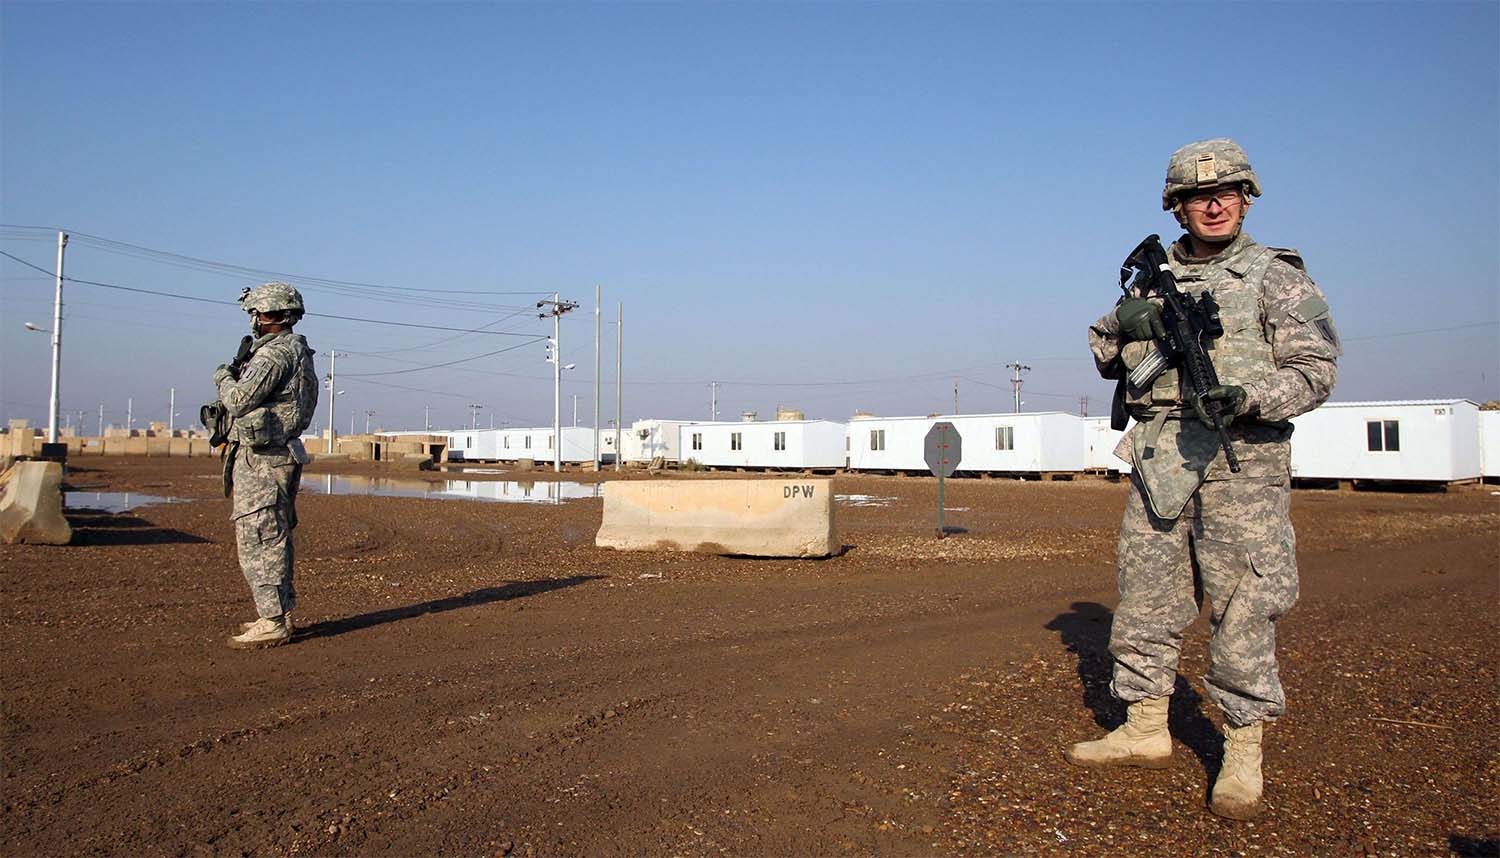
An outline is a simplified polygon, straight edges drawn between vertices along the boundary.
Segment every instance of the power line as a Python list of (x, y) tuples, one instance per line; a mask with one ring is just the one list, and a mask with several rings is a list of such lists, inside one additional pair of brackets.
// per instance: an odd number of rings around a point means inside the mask
[(451, 366), (500, 354), (533, 344), (547, 338), (542, 336), (534, 335), (528, 341), (485, 353), (442, 363), (405, 369), (371, 373), (346, 373), (340, 376), (344, 378), (365, 378), (377, 376), (384, 376), (409, 373)]
[[(178, 261), (227, 273), (261, 276), (327, 285), (400, 292), (417, 292), (438, 294), (531, 295), (543, 294), (543, 290), (500, 291), (496, 290), (459, 290), (398, 286), (294, 274), (218, 261), (143, 246), (67, 229), (71, 239), (104, 251), (136, 256)], [(33, 230), (54, 233), (60, 230), (54, 228), (7, 224), (0, 224), (0, 229)]]
[[(531, 334), (471, 329), (407, 322), (400, 322), (330, 314), (308, 312), (303, 315), (309, 317), (391, 326), (481, 334), (536, 337)], [(225, 306), (238, 306), (238, 302), (221, 300), (121, 285), (64, 276), (63, 281), (89, 286)], [(44, 273), (50, 272), (8, 252), (0, 251), (0, 255)]]

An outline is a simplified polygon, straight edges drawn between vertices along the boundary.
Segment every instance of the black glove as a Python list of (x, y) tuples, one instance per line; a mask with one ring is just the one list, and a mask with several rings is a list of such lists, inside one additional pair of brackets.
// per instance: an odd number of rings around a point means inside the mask
[[(1219, 385), (1209, 389), (1203, 396), (1201, 400), (1212, 400), (1221, 404), (1220, 421), (1223, 427), (1228, 428), (1236, 417), (1244, 413), (1247, 394), (1242, 387), (1235, 385)], [(1209, 429), (1213, 428), (1212, 422), (1202, 401), (1195, 397), (1191, 400), (1193, 408), (1202, 424)]]
[(1143, 298), (1130, 297), (1123, 300), (1115, 310), (1121, 334), (1126, 340), (1142, 340), (1165, 339), (1166, 333), (1161, 311), (1159, 306)]

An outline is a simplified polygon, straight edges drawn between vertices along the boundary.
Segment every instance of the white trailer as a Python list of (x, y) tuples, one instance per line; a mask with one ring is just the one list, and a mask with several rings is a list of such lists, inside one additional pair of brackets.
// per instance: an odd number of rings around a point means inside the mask
[(461, 430), (448, 433), (448, 456), (451, 461), (470, 461), (477, 458), (479, 436), (477, 430)]
[[(553, 461), (553, 429), (549, 427), (509, 428), (496, 430), (494, 452), (490, 458), (499, 461), (512, 461), (529, 458), (540, 464)], [(594, 430), (590, 427), (561, 427), (562, 439), (561, 461), (569, 464), (592, 463), (594, 454)], [(614, 455), (614, 432), (601, 430), (599, 439), (601, 461), (612, 462)]]
[(953, 423), (963, 442), (957, 472), (1000, 473), (1046, 473), (1079, 472), (1085, 470), (1086, 444), (1084, 418), (1061, 412), (880, 418), (859, 416), (848, 425), (849, 468), (855, 470), (928, 471), (924, 456), (925, 437), (935, 422), (944, 421)]
[(1500, 477), (1500, 410), (1479, 411), (1479, 441), (1481, 456), (1481, 474), (1487, 480)]
[(1085, 465), (1087, 470), (1123, 473), (1129, 473), (1132, 469), (1131, 464), (1114, 455), (1114, 450), (1130, 427), (1129, 423), (1124, 431), (1111, 429), (1109, 417), (1084, 417), (1086, 442)]
[(627, 432), (623, 433), (621, 442), (624, 449), (624, 462), (647, 463), (659, 457), (669, 463), (678, 463), (682, 461), (679, 444), (682, 426), (695, 425), (696, 421), (651, 419), (635, 421)]
[(1292, 420), (1296, 428), (1292, 441), (1291, 472), (1295, 479), (1455, 482), (1480, 478), (1479, 435), (1479, 412), (1476, 403), (1465, 399), (1436, 400), (1328, 403)]
[(757, 422), (712, 422), (682, 425), (679, 429), (679, 454), (684, 461), (692, 460), (709, 467), (738, 467), (780, 469), (829, 469), (845, 467), (845, 424), (824, 420), (793, 420)]

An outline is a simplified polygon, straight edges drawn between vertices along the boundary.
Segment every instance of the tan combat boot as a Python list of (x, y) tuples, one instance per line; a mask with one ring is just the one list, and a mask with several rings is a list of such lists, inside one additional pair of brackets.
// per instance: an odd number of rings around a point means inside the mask
[(1222, 766), (1212, 791), (1210, 808), (1216, 815), (1237, 820), (1251, 820), (1258, 817), (1262, 809), (1263, 780), (1261, 771), (1263, 726), (1260, 722), (1244, 727), (1226, 727)]
[(276, 646), (287, 642), (291, 638), (289, 626), (279, 618), (261, 618), (253, 623), (239, 635), (230, 638), (228, 644), (231, 648), (242, 649), (253, 649)]
[[(282, 615), (282, 619), (287, 631), (288, 637), (292, 636), (295, 629), (291, 612), (288, 612)], [(239, 630), (242, 634), (248, 631), (254, 625), (256, 621), (242, 622), (239, 626)]]
[(1167, 767), (1171, 763), (1172, 747), (1168, 724), (1169, 695), (1157, 698), (1147, 698), (1128, 705), (1126, 723), (1100, 739), (1078, 743), (1065, 750), (1064, 757), (1072, 764), (1086, 766), (1122, 765), (1158, 769)]

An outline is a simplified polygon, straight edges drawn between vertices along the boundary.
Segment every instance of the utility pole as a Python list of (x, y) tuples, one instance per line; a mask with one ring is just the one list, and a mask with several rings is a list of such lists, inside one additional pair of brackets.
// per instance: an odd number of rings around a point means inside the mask
[(430, 432), (431, 427), (430, 418), (430, 405), (424, 404), (424, 431)]
[(619, 472), (622, 467), (621, 426), (622, 414), (622, 385), (621, 380), (622, 358), (623, 320), (623, 303), (617, 303), (616, 367), (616, 413), (614, 439), (615, 443), (615, 452), (614, 469)]
[(127, 398), (127, 438), (133, 435), (133, 398)]
[(954, 414), (957, 415), (960, 413), (959, 402), (959, 379), (954, 379)]
[(100, 402), (98, 410), (98, 436), (102, 439), (104, 436), (104, 404)]
[(169, 438), (175, 436), (175, 386), (169, 390)]
[(573, 427), (576, 428), (578, 424), (578, 394), (572, 394), (573, 414)]
[[(335, 422), (336, 400), (338, 393), (336, 382), (336, 359), (341, 353), (331, 350), (329, 354), (330, 360), (330, 367), (327, 379), (329, 394), (329, 413), (328, 422), (329, 434), (326, 452), (331, 456), (334, 452), (335, 446), (336, 426)], [(351, 413), (351, 435), (353, 434)]]
[(560, 319), (563, 314), (579, 307), (577, 302), (561, 300), (559, 292), (555, 292), (552, 300), (537, 301), (537, 308), (550, 307), (538, 315), (542, 320), (550, 316), (554, 322), (554, 332), (552, 340), (552, 353), (550, 358), (554, 367), (554, 411), (553, 432), (554, 472), (561, 472), (561, 450), (560, 389), (561, 376)]
[(483, 408), (482, 404), (471, 403), (467, 406), (471, 412), (471, 430), (477, 430), (477, 415), (479, 410)]
[(711, 421), (717, 421), (717, 382), (710, 382), (711, 392)]
[[(600, 431), (601, 393), (601, 322), (602, 316), (601, 287), (596, 283), (595, 329), (594, 396), (593, 444), (593, 470), (597, 472), (601, 471)], [(575, 401), (575, 427), (576, 425), (576, 399)]]
[(1006, 368), (1013, 369), (1013, 376), (1011, 380), (1014, 391), (1014, 409), (1015, 413), (1019, 413), (1019, 409), (1021, 402), (1020, 396), (1022, 384), (1021, 373), (1024, 371), (1030, 371), (1031, 367), (1017, 362), (1006, 364)]
[(58, 424), (60, 401), (60, 364), (62, 329), (62, 299), (64, 276), (64, 253), (68, 238), (68, 233), (59, 230), (55, 279), (54, 313), (51, 334), (51, 379), (50, 386), (48, 443), (58, 443)]
[(350, 417), (350, 428), (349, 433), (352, 437), (355, 433), (355, 413), (351, 410)]
[(365, 410), (364, 414), (366, 419), (365, 428), (365, 434), (370, 435), (370, 419), (377, 413), (373, 410)]
[(495, 427), (495, 414), (492, 412), (490, 416), (490, 428), (492, 431)]

